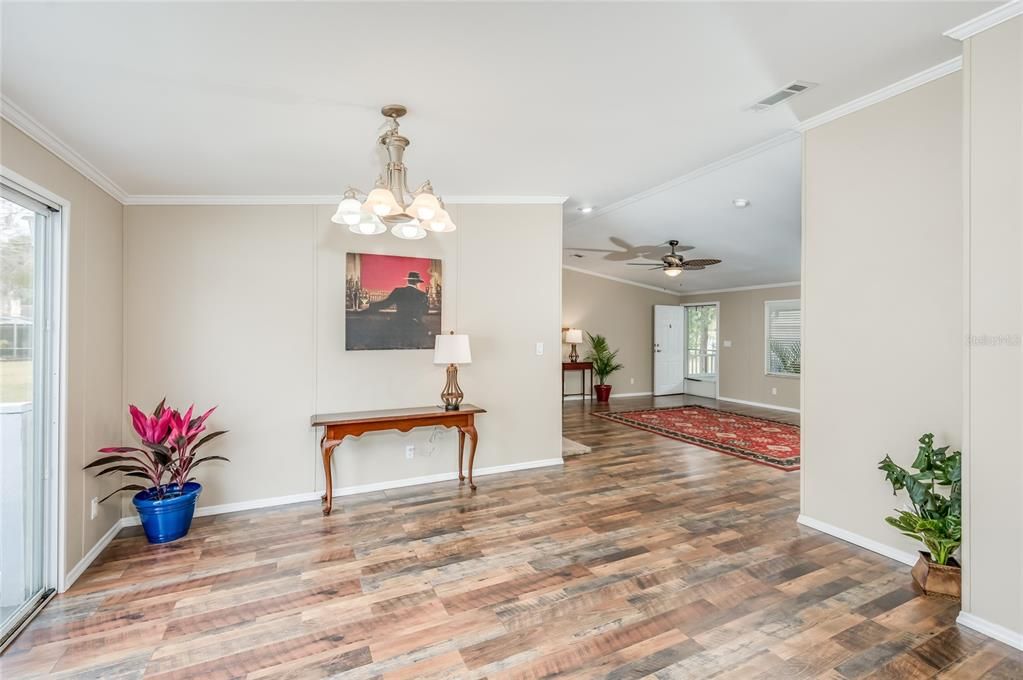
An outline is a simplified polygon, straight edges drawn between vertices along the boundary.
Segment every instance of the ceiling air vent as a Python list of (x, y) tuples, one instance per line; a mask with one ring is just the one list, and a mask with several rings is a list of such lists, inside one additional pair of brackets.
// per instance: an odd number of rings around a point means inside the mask
[(816, 86), (818, 84), (805, 81), (794, 81), (779, 90), (765, 97), (748, 107), (748, 110), (757, 111), (763, 111), (772, 108), (778, 104), (804, 92)]

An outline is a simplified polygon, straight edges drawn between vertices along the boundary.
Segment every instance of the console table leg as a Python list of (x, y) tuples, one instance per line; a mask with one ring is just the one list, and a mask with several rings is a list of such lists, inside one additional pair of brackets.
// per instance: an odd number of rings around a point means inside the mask
[(465, 480), (465, 476), (463, 474), (463, 459), (464, 447), (465, 433), (462, 429), (458, 429), (458, 478), (460, 482)]
[(325, 434), (321, 441), (322, 457), (325, 479), (325, 493), (321, 498), (321, 502), (324, 506), (322, 510), (324, 516), (330, 515), (332, 508), (332, 476), (331, 461), (333, 451), (340, 442), (332, 440), (328, 441)]
[(461, 429), (470, 439), (470, 450), (468, 466), (468, 477), (469, 485), (472, 490), (477, 490), (473, 480), (473, 474), (474, 462), (478, 441), (478, 434), (474, 425), (470, 424)]

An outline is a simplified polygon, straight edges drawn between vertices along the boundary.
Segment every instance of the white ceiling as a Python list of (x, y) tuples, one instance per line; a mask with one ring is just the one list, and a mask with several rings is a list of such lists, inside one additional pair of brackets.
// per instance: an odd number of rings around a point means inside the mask
[[(612, 210), (566, 225), (564, 233), (564, 264), (681, 293), (800, 281), (801, 139), (794, 134), (764, 150)], [(610, 254), (593, 250), (621, 251), (621, 241), (616, 245), (611, 239), (623, 239), (632, 247), (661, 244), (672, 238), (695, 248), (681, 254), (686, 258), (719, 258), (723, 263), (698, 271), (688, 271), (673, 279), (661, 272), (605, 258)], [(734, 198), (748, 198), (750, 206), (740, 209), (732, 204)], [(655, 259), (668, 250), (667, 245), (652, 255)], [(658, 265), (657, 261), (638, 259), (630, 261)]]
[[(378, 170), (375, 145), (382, 103), (401, 102), (411, 109), (401, 129), (413, 140), (407, 158), (412, 183), (430, 178), (441, 195), (562, 195), (570, 222), (578, 205), (606, 206), (781, 134), (798, 122), (958, 55), (961, 47), (941, 32), (998, 4), (962, 2), (628, 3), (339, 3), (2, 3), (2, 94), (131, 195), (336, 195), (349, 183), (368, 189)], [(683, 190), (692, 222), (671, 227), (683, 241), (727, 255), (707, 228), (731, 222), (706, 195)], [(781, 178), (799, 177), (788, 168), (763, 170), (752, 215), (777, 210), (759, 229), (792, 229), (791, 217), (775, 204), (792, 193)], [(700, 271), (716, 286), (791, 274), (775, 261), (732, 258), (735, 277)], [(655, 227), (638, 222), (633, 212), (616, 211), (578, 225), (634, 239), (653, 237)], [(818, 82), (821, 86), (772, 111), (754, 114), (743, 108), (794, 79)], [(565, 243), (582, 236), (569, 226)], [(782, 149), (770, 157), (787, 163)], [(729, 179), (717, 182), (725, 194)]]

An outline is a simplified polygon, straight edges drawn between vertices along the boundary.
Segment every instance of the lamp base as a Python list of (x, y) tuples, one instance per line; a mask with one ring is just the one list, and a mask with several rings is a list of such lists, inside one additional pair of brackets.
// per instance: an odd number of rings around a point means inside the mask
[(445, 406), (445, 411), (459, 410), (464, 395), (457, 382), (457, 365), (453, 364), (449, 364), (446, 370), (447, 380), (443, 391), (440, 396)]
[(569, 355), (569, 361), (574, 363), (579, 361), (579, 355), (577, 350), (577, 346), (575, 343), (571, 343), (571, 349)]

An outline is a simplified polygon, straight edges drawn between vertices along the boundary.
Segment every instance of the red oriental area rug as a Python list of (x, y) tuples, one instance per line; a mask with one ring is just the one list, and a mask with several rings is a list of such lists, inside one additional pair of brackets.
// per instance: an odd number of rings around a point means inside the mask
[(799, 470), (800, 466), (800, 428), (794, 425), (697, 406), (685, 406), (593, 414), (602, 418), (690, 443), (709, 449), (787, 471)]

